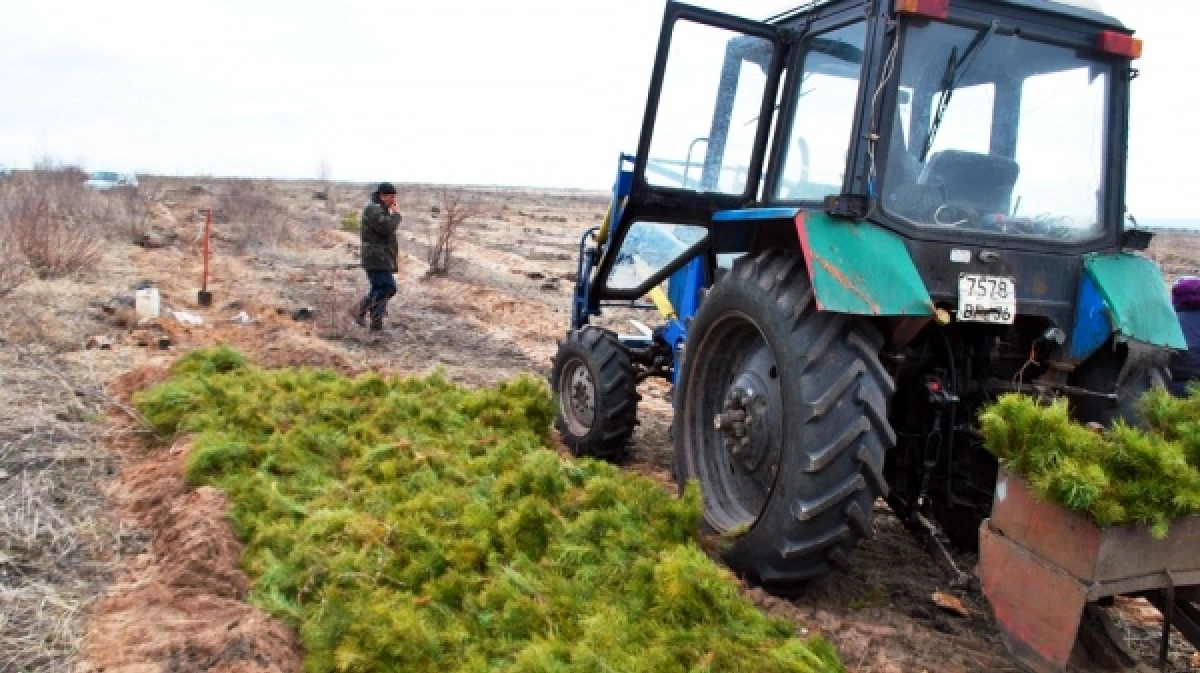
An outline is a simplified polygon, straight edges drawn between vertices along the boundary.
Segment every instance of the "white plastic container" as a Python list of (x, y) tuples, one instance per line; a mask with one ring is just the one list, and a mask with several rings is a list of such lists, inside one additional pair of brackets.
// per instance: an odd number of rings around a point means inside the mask
[(158, 318), (160, 314), (160, 297), (158, 289), (155, 286), (143, 289), (137, 290), (135, 294), (135, 312), (139, 322), (146, 322), (154, 320)]

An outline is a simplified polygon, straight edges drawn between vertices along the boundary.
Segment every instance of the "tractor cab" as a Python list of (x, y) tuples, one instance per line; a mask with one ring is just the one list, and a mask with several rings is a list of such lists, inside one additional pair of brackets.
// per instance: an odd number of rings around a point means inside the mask
[[(1078, 418), (1104, 423), (1133, 416), (1136, 397), (1163, 379), (1166, 356), (1185, 345), (1157, 266), (1135, 252), (1147, 239), (1123, 228), (1129, 90), (1142, 44), (1118, 20), (1097, 11), (1050, 0), (825, 0), (757, 22), (669, 1), (636, 155), (621, 155), (608, 220), (582, 237), (571, 327), (559, 350), (550, 380), (559, 398), (558, 429), (577, 453), (618, 459), (634, 433), (639, 382), (661, 376), (673, 384), (675, 477), (701, 485), (708, 529), (731, 537), (724, 556), (734, 570), (767, 587), (789, 587), (851, 563), (851, 549), (870, 534), (875, 498), (886, 497), (894, 512), (922, 536), (972, 547), (991, 506), (997, 465), (981, 444), (977, 411), (1006, 391), (1069, 399)], [(658, 310), (662, 318), (652, 327), (637, 319), (632, 336), (594, 326), (594, 319), (615, 310)]]
[[(1037, 253), (1079, 254), (1120, 248), (1123, 216), (1124, 162), (1129, 86), (1140, 45), (1117, 20), (1091, 10), (1044, 0), (999, 2), (927, 0), (890, 3), (833, 0), (756, 22), (669, 2), (636, 161), (616, 212), (615, 239), (631, 230), (631, 241), (603, 259), (591, 311), (605, 299), (628, 299), (664, 282), (693, 250), (688, 244), (640, 254), (650, 237), (635, 235), (654, 228), (688, 243), (707, 235), (706, 249), (726, 263), (784, 233), (765, 214), (808, 210), (870, 222), (898, 236), (916, 256), (921, 242), (962, 243), (970, 248), (937, 248), (941, 263), (918, 262), (916, 270), (935, 299), (954, 300), (959, 290), (950, 257), (975, 259), (980, 247), (1036, 253), (1010, 258), (1008, 265), (1042, 265)], [(1073, 302), (1075, 286), (1068, 274), (1015, 285), (1016, 293), (1054, 282), (1064, 296), (1029, 296), (1038, 302)], [(1003, 307), (982, 306), (1003, 323)], [(710, 276), (722, 265), (711, 259)]]

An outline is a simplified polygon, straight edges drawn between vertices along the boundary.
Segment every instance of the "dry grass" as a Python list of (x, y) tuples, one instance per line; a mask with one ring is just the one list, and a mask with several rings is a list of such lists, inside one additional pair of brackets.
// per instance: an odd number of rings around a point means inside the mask
[(291, 242), (297, 237), (298, 231), (297, 223), (282, 197), (272, 186), (249, 180), (228, 180), (218, 191), (214, 216), (218, 226), (217, 235), (229, 241), (240, 253), (256, 248), (281, 245)]
[(94, 486), (113, 467), (100, 445), (99, 425), (87, 421), (98, 416), (105, 394), (85, 376), (22, 349), (4, 347), (0, 349), (0, 615), (0, 671), (32, 671), (47, 673), (70, 670), (70, 661), (83, 634), (81, 614), (106, 580), (103, 559), (115, 538), (100, 522), (104, 502)]
[(32, 271), (13, 238), (7, 222), (0, 220), (0, 260), (4, 260), (0, 264), (0, 300), (8, 295), (32, 276)]
[(99, 304), (128, 286), (128, 275), (113, 276), (123, 262), (122, 250), (111, 245), (98, 264), (90, 268), (78, 278), (53, 279), (49, 280), (34, 279), (26, 282), (6, 297), (0, 298), (0, 344), (27, 347), (40, 354), (64, 354), (82, 350), (89, 336), (106, 332), (106, 326), (95, 322), (101, 316)]
[[(93, 192), (83, 187), (78, 170), (59, 169), (21, 173), (11, 176), (0, 183), (0, 249), (8, 266), (8, 260), (17, 260), (13, 266), (30, 270), (41, 278), (65, 277), (88, 269), (99, 261), (106, 241), (116, 234), (117, 223), (124, 219), (124, 207), (118, 195)], [(19, 268), (10, 274), (6, 272), (7, 280), (0, 279), (0, 294), (10, 291), (25, 278), (25, 274)]]
[(137, 240), (147, 234), (151, 217), (153, 205), (161, 201), (163, 188), (160, 182), (152, 186), (143, 183), (138, 187), (118, 190), (117, 196), (123, 209), (123, 215), (128, 224), (131, 240)]

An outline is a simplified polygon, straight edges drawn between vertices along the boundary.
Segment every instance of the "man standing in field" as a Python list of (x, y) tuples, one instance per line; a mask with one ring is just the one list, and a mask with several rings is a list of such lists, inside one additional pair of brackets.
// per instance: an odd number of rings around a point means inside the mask
[(363, 211), (361, 222), (361, 262), (370, 283), (369, 293), (359, 302), (354, 311), (355, 322), (366, 327), (368, 314), (370, 318), (370, 332), (381, 332), (388, 302), (396, 293), (397, 289), (394, 275), (398, 269), (398, 251), (397, 228), (402, 219), (396, 203), (397, 189), (390, 183), (384, 182), (372, 193), (370, 201)]

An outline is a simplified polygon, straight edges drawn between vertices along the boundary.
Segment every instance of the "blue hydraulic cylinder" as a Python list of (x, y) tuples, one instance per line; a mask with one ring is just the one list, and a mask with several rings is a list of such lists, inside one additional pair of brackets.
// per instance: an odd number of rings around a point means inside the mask
[(680, 365), (681, 350), (686, 340), (688, 324), (699, 308), (703, 292), (708, 285), (708, 275), (706, 261), (703, 257), (698, 256), (674, 273), (668, 280), (668, 297), (677, 314), (676, 318), (668, 322), (663, 331), (663, 336), (672, 350), (672, 381), (677, 385), (681, 370)]

